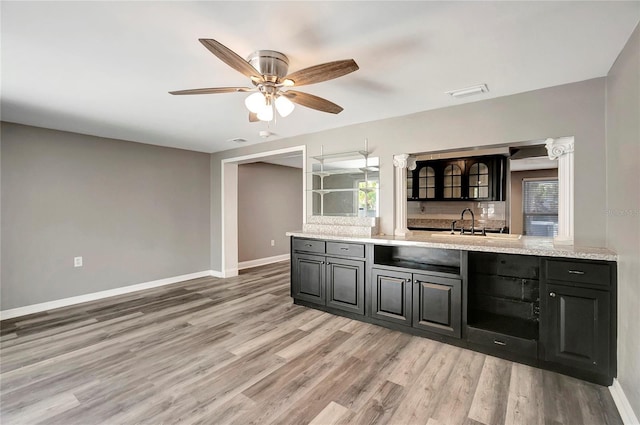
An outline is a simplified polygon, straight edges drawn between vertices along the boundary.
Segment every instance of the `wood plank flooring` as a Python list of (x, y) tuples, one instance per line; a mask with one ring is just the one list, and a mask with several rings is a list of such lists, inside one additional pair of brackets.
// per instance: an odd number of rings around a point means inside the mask
[(0, 423), (5, 424), (261, 424), (419, 424), (423, 425), (520, 424), (622, 424), (608, 389), (569, 377), (295, 305), (289, 296), (289, 263), (285, 262), (244, 271), (240, 276), (228, 279), (204, 278), (1, 322), (0, 375)]

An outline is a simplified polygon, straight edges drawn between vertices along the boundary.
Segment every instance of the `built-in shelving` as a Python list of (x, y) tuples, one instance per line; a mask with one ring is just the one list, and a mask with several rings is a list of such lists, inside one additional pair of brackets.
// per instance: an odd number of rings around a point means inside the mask
[[(358, 206), (360, 202), (359, 193), (368, 194), (379, 190), (378, 185), (379, 169), (376, 158), (371, 159), (367, 141), (365, 139), (365, 150), (336, 152), (325, 154), (323, 145), (320, 155), (310, 157), (318, 163), (312, 164), (310, 173), (311, 179), (308, 191), (315, 196), (312, 200), (314, 207), (314, 215), (322, 215), (369, 216), (369, 211), (368, 202), (364, 202), (364, 208)], [(351, 210), (335, 213), (336, 205), (340, 205), (344, 209)]]

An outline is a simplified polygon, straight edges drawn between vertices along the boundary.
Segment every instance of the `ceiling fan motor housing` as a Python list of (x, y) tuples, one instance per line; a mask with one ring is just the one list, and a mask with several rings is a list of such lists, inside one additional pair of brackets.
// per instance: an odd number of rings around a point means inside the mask
[(287, 56), (280, 52), (269, 50), (259, 50), (248, 56), (247, 61), (264, 76), (267, 81), (276, 82), (277, 79), (287, 75), (289, 63)]

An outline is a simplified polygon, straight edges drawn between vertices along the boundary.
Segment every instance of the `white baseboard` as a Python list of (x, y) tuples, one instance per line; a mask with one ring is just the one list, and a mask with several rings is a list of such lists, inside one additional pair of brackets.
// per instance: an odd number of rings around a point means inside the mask
[(618, 410), (620, 414), (622, 420), (625, 425), (639, 425), (640, 423), (631, 406), (618, 380), (614, 378), (613, 383), (609, 388), (610, 392)]
[(241, 262), (238, 265), (238, 270), (241, 270), (254, 267), (270, 264), (282, 261), (289, 260), (290, 258), (290, 253), (280, 255), (253, 260)]
[(198, 272), (151, 281), (98, 292), (56, 300), (2, 311), (0, 311), (0, 320), (8, 319), (49, 310), (81, 303), (129, 293), (171, 284), (193, 279), (212, 276), (217, 277), (222, 273), (211, 270)]
[(225, 277), (223, 272), (214, 270), (210, 270), (211, 275), (212, 277), (223, 278)]

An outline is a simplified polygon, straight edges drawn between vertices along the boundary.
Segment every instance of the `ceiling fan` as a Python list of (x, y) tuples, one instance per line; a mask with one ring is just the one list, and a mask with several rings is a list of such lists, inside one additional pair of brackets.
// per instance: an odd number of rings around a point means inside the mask
[(228, 65), (251, 79), (253, 87), (228, 87), (206, 88), (172, 91), (168, 93), (175, 95), (188, 95), (239, 92), (255, 92), (245, 99), (245, 104), (250, 111), (249, 116), (249, 122), (266, 121), (271, 121), (275, 114), (274, 110), (284, 117), (290, 114), (294, 108), (294, 103), (323, 112), (338, 114), (344, 109), (339, 105), (317, 96), (295, 90), (288, 89), (292, 87), (313, 84), (337, 78), (358, 70), (358, 66), (353, 59), (335, 61), (313, 66), (288, 74), (289, 59), (282, 53), (270, 50), (259, 50), (253, 53), (245, 60), (237, 54), (214, 39), (198, 39), (212, 53)]

